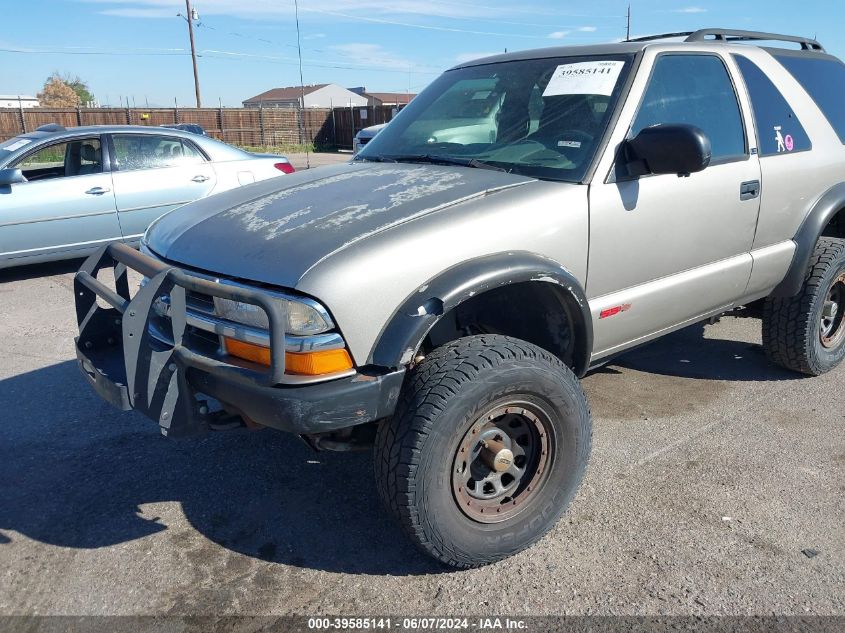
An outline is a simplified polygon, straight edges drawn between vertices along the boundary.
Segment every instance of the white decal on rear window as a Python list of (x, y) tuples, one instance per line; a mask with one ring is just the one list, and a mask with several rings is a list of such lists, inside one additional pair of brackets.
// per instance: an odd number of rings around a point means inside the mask
[(589, 94), (611, 96), (625, 62), (621, 61), (591, 61), (558, 65), (543, 93), (542, 97), (561, 95), (580, 95)]
[(32, 141), (28, 139), (21, 139), (3, 148), (5, 150), (11, 152), (16, 150), (27, 145)]

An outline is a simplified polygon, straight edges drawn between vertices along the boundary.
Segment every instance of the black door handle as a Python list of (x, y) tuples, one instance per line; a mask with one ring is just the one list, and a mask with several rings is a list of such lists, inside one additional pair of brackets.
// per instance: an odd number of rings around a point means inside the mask
[(753, 181), (742, 182), (740, 189), (740, 200), (747, 200), (756, 198), (760, 195), (761, 185), (759, 180), (753, 180)]

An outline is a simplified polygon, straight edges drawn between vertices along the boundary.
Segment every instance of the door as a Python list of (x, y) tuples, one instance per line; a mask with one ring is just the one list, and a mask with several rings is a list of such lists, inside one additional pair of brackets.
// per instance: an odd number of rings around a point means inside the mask
[(116, 211), (110, 176), (105, 170), (100, 136), (56, 142), (36, 148), (8, 167), (21, 169), (28, 182), (0, 188), (0, 260), (18, 260), (22, 263), (77, 256), (83, 256), (105, 242), (121, 239), (121, 232)]
[(216, 176), (213, 167), (192, 143), (179, 137), (150, 134), (129, 134), (112, 134), (112, 179), (117, 207), (125, 240), (129, 242), (137, 241), (152, 221), (167, 212), (186, 203), (207, 196), (215, 186)]
[(595, 321), (595, 358), (605, 355), (657, 335), (683, 323), (692, 322), (736, 301), (743, 295), (750, 276), (752, 261), (750, 253), (759, 211), (760, 171), (757, 155), (750, 155), (744, 119), (731, 76), (722, 58), (713, 54), (658, 54), (636, 112), (623, 132), (629, 139), (648, 126), (663, 123), (693, 124), (707, 133), (712, 145), (712, 162), (704, 171), (683, 177), (672, 174), (628, 178), (616, 164), (605, 182), (593, 182), (590, 193), (590, 247), (587, 290)]

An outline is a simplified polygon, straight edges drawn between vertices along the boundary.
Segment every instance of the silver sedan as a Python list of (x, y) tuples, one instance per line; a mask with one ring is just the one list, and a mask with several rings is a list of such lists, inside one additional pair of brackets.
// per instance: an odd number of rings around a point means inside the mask
[(0, 268), (32, 263), (85, 256), (106, 242), (122, 241), (135, 246), (149, 224), (158, 217), (186, 203), (234, 188), (295, 171), (284, 156), (252, 154), (210, 138), (178, 130), (137, 126), (97, 126), (70, 128), (49, 125), (0, 143)]

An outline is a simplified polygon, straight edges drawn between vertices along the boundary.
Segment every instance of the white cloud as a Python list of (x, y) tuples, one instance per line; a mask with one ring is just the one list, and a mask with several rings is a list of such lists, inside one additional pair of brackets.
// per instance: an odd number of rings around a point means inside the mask
[(707, 9), (699, 7), (688, 7), (673, 10), (671, 11), (675, 13), (690, 14), (697, 14), (706, 13)]
[(485, 57), (496, 55), (501, 53), (502, 51), (491, 52), (470, 52), (458, 54), (455, 58), (456, 63), (462, 63), (479, 59)]
[[(416, 0), (356, 0), (353, 7), (348, 0), (311, 0), (304, 6), (300, 6), (300, 15), (316, 12), (349, 12), (366, 16), (418, 16), (447, 18), (494, 17), (512, 14), (506, 4), (499, 8), (491, 6), (481, 6), (468, 3), (442, 1), (432, 2), (420, 2)], [(293, 3), (276, 0), (203, 0), (196, 6), (201, 16), (232, 16), (250, 19), (265, 20), (291, 16), (294, 11)], [(131, 18), (151, 18), (172, 17), (185, 4), (169, 0), (80, 0), (87, 3), (103, 5), (100, 13)]]
[(389, 52), (380, 45), (368, 43), (350, 43), (330, 46), (329, 49), (341, 55), (343, 59), (349, 62), (365, 65), (377, 65), (384, 68), (408, 70), (416, 65), (413, 62)]
[(171, 10), (152, 8), (114, 8), (100, 11), (99, 14), (104, 15), (117, 17), (132, 18), (157, 19), (172, 18), (177, 15), (177, 11)]
[(550, 33), (547, 37), (550, 39), (562, 39), (569, 35), (570, 31), (557, 31)]
[(583, 26), (576, 29), (580, 32), (589, 33), (595, 32), (597, 31), (597, 27), (593, 26)]

